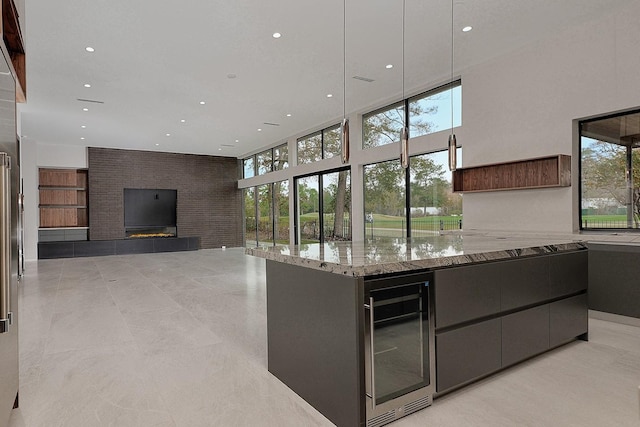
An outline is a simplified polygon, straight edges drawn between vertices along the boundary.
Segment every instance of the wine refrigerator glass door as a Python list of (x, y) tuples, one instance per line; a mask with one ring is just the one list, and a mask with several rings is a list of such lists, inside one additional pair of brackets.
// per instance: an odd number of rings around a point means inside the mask
[[(422, 407), (431, 404), (431, 396), (435, 390), (433, 366), (433, 323), (431, 318), (430, 277), (425, 279), (423, 274), (421, 280), (398, 284), (388, 283), (389, 287), (370, 289), (365, 298), (366, 325), (365, 330), (365, 358), (367, 406), (367, 419), (394, 410), (394, 419), (407, 414), (405, 405), (424, 400), (429, 402)], [(377, 282), (377, 286), (384, 285), (384, 282)]]

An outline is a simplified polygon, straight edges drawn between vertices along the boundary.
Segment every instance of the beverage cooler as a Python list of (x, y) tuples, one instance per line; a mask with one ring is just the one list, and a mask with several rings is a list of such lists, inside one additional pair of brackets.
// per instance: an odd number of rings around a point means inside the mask
[(435, 392), (435, 354), (433, 288), (433, 273), (420, 273), (365, 281), (365, 365), (366, 411), (367, 427), (379, 427), (432, 404), (432, 397)]

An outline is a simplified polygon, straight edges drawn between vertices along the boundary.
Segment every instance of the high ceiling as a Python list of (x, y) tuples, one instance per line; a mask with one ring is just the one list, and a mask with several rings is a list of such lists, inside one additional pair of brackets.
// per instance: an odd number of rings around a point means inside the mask
[[(403, 26), (403, 0), (345, 0), (331, 0), (318, 1), (304, 0), (183, 0), (177, 3), (152, 0), (27, 0), (24, 29), (27, 57), (27, 104), (21, 106), (23, 141), (32, 142), (205, 154), (239, 157), (298, 134), (340, 121), (345, 112), (362, 111), (402, 97), (402, 92), (412, 94), (431, 85), (444, 82), (451, 76), (451, 0), (406, 0)], [(574, 25), (583, 25), (635, 0), (454, 0), (454, 74), (467, 67), (556, 34)], [(473, 31), (461, 32), (463, 26), (473, 26)], [(352, 77), (358, 76), (374, 80), (370, 83)], [(272, 36), (276, 32), (283, 34), (279, 39)]]

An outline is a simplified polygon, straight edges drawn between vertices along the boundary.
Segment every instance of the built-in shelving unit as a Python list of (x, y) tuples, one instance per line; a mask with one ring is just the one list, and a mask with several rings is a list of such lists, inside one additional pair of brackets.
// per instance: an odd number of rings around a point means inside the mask
[(453, 192), (478, 192), (557, 187), (566, 187), (571, 185), (571, 155), (555, 155), (544, 157), (456, 169), (453, 173)]
[(40, 228), (83, 227), (88, 227), (88, 199), (87, 195), (88, 171), (75, 169), (54, 169), (40, 168), (39, 173), (39, 194)]

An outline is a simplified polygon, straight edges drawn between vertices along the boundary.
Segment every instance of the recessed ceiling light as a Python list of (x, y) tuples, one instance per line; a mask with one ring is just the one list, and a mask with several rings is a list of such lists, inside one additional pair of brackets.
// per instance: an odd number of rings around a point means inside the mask
[(384, 68), (389, 69), (393, 68), (393, 64), (389, 64)]
[(327, 94), (327, 98), (330, 98), (334, 96), (331, 94)]
[(285, 117), (290, 117), (293, 115), (289, 113), (285, 115), (287, 116)]
[(166, 133), (167, 138), (168, 137), (172, 135), (170, 133)]
[(181, 119), (180, 121), (181, 123), (185, 123), (187, 121), (185, 119)]
[(200, 105), (204, 105), (207, 103), (204, 101), (200, 101)]
[(222, 148), (219, 148), (218, 151), (222, 151)]
[(256, 130), (260, 132), (263, 130), (260, 128), (259, 128)]
[(240, 140), (236, 139), (235, 142), (238, 143), (239, 141)]
[(154, 145), (158, 146), (161, 144), (157, 143)]
[(84, 137), (79, 138), (82, 140), (83, 140), (86, 138)]
[(233, 73), (229, 73), (228, 75), (227, 73), (227, 78), (232, 79), (234, 79), (238, 76), (237, 75)]
[(82, 125), (81, 128), (84, 129), (86, 128), (86, 125)]
[(84, 49), (88, 52), (93, 52), (96, 50), (92, 47), (89, 46)]
[(274, 32), (272, 36), (277, 39), (281, 37), (282, 36), (281, 33), (277, 32)]
[(467, 32), (471, 31), (473, 27), (471, 26), (465, 26), (462, 30), (463, 32)]
[(90, 88), (91, 86), (92, 85), (87, 83), (85, 84), (84, 85), (85, 88)]
[(83, 108), (83, 112), (84, 111), (86, 112), (90, 110), (87, 108)]

